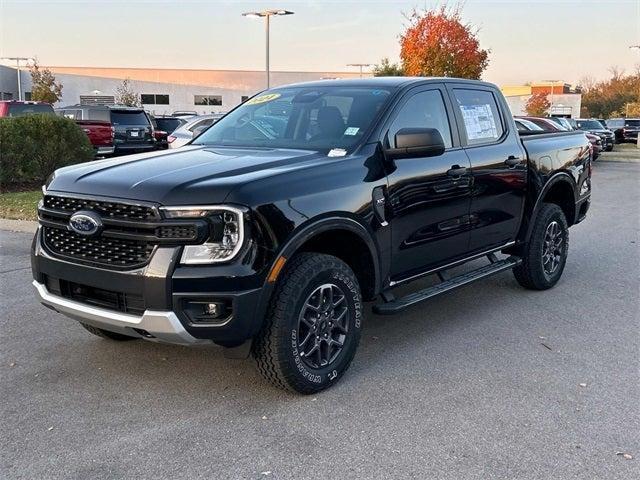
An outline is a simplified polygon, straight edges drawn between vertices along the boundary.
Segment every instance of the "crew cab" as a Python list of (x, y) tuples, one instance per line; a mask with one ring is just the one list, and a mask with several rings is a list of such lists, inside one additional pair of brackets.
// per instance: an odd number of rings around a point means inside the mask
[(56, 109), (56, 113), (61, 116), (74, 120), (77, 125), (84, 131), (93, 147), (96, 158), (97, 157), (113, 154), (115, 149), (113, 142), (114, 138), (114, 130), (111, 124), (110, 119), (105, 110), (93, 107), (80, 105), (75, 105)]
[[(323, 390), (340, 380), (355, 356), (364, 319), (363, 301), (372, 301), (374, 315), (397, 314), (439, 295), (509, 269), (523, 288), (545, 290), (559, 282), (567, 261), (569, 227), (585, 219), (590, 204), (591, 164), (589, 143), (582, 132), (519, 134), (500, 90), (492, 84), (461, 79), (395, 77), (314, 82), (274, 88), (249, 99), (180, 149), (86, 163), (60, 169), (46, 182), (32, 254), (33, 284), (41, 303), (79, 322), (92, 334), (111, 340), (141, 339), (187, 345), (218, 343), (232, 358), (253, 355), (263, 376), (279, 387), (307, 394)], [(437, 284), (399, 296), (395, 288), (432, 275)], [(451, 276), (451, 269), (474, 260), (465, 273)]]

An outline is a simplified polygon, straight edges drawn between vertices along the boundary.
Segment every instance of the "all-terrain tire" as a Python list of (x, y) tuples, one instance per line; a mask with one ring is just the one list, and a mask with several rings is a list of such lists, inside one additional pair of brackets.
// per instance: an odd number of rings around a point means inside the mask
[[(552, 288), (559, 280), (563, 272), (568, 254), (569, 240), (569, 233), (567, 221), (563, 211), (558, 205), (547, 203), (541, 207), (534, 222), (531, 236), (523, 251), (522, 263), (513, 269), (514, 276), (520, 285), (528, 289), (541, 290)], [(549, 247), (550, 232), (557, 231), (559, 236), (553, 243), (553, 248)], [(548, 255), (549, 250), (553, 252), (552, 256)]]
[(79, 323), (89, 332), (99, 337), (115, 341), (124, 341), (137, 340), (137, 338), (101, 329), (81, 322)]
[[(336, 383), (350, 366), (359, 343), (362, 319), (362, 301), (360, 288), (354, 272), (341, 259), (325, 254), (303, 252), (292, 258), (287, 264), (278, 281), (270, 303), (263, 327), (253, 343), (252, 352), (261, 374), (274, 385), (283, 389), (304, 394), (311, 394), (325, 389)], [(326, 364), (320, 357), (326, 353)], [(321, 345), (313, 352), (316, 344)]]

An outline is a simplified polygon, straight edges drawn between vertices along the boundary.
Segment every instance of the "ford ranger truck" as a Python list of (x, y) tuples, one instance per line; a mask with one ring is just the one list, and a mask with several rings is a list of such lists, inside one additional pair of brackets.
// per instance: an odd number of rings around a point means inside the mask
[[(261, 93), (236, 108), (183, 148), (81, 164), (58, 169), (47, 181), (32, 252), (33, 285), (41, 303), (77, 321), (92, 334), (115, 341), (141, 339), (185, 345), (217, 343), (232, 357), (253, 356), (261, 373), (276, 386), (309, 395), (337, 383), (353, 361), (364, 323), (363, 302), (373, 302), (374, 315), (398, 314), (432, 297), (510, 269), (524, 289), (547, 290), (558, 282), (567, 263), (569, 228), (585, 218), (591, 201), (591, 152), (583, 131), (519, 135), (500, 90), (491, 84), (458, 79), (396, 77), (327, 81), (279, 87)], [(439, 282), (399, 297), (395, 288), (430, 275)], [(452, 276), (449, 269), (474, 260), (465, 273)]]

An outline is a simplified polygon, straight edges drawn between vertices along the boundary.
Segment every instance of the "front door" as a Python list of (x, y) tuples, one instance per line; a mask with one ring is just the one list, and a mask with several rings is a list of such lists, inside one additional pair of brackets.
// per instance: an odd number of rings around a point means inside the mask
[(390, 166), (388, 177), (388, 196), (392, 237), (392, 252), (391, 281), (398, 281), (465, 255), (469, 244), (469, 218), (471, 183), (470, 163), (466, 154), (460, 147), (457, 130), (451, 128), (451, 105), (442, 86), (430, 85), (409, 91), (395, 109), (385, 129), (385, 142), (391, 148), (395, 147), (395, 135), (400, 129), (421, 127), (438, 129), (444, 141), (446, 149), (444, 154), (438, 156), (397, 159)]

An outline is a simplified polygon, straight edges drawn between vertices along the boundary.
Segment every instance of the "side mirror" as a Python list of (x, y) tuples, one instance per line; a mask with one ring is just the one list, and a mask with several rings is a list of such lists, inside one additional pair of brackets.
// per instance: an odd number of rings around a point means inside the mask
[(444, 141), (440, 133), (437, 129), (429, 128), (403, 128), (396, 133), (395, 138), (395, 148), (390, 148), (385, 151), (387, 157), (395, 159), (420, 157), (435, 156), (443, 155), (445, 149)]

